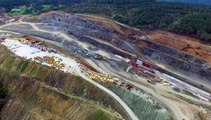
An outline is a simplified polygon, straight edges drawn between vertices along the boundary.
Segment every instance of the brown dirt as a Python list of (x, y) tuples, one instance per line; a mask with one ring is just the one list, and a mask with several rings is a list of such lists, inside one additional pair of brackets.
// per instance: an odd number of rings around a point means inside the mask
[(206, 118), (207, 120), (211, 119), (211, 112), (210, 110), (207, 114)]
[(12, 17), (4, 14), (0, 14), (0, 18), (10, 19)]
[(193, 56), (200, 59), (207, 61), (209, 63), (211, 63), (211, 46), (206, 45), (200, 42), (199, 41), (199, 40), (189, 37), (181, 35), (179, 35), (164, 31), (157, 30), (155, 31), (148, 31), (147, 34), (149, 40), (155, 43), (159, 44), (175, 49), (179, 51)]

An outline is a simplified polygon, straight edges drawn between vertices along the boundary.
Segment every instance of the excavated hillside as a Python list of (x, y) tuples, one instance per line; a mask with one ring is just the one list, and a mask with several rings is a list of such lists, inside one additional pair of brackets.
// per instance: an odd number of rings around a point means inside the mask
[(101, 90), (79, 77), (65, 73), (59, 70), (42, 65), (23, 58), (18, 57), (14, 55), (8, 50), (4, 47), (0, 45), (0, 81), (3, 85), (7, 87), (8, 91), (8, 95), (6, 99), (6, 103), (0, 112), (1, 120), (40, 120), (45, 119), (63, 120), (67, 119), (76, 120), (119, 120), (123, 119), (119, 113), (120, 113), (127, 119), (125, 112), (121, 106), (110, 96)]
[[(69, 14), (61, 12), (57, 12), (53, 11), (36, 16), (28, 17), (23, 20), (25, 21), (39, 23), (43, 23), (40, 28), (45, 29), (49, 29), (49, 27), (53, 30), (62, 32), (75, 37), (79, 40), (85, 42), (89, 43), (99, 48), (101, 48), (118, 55), (129, 58), (140, 57), (138, 58), (144, 59), (156, 66), (160, 70), (166, 72), (171, 72), (173, 76), (177, 77), (178, 76), (183, 80), (190, 83), (207, 90), (210, 91), (209, 85), (211, 85), (211, 65), (210, 60), (211, 46), (201, 43), (194, 39), (180, 35), (175, 34), (163, 31), (142, 31), (131, 28), (102, 17), (98, 17), (90, 15), (74, 14)], [(14, 26), (10, 28), (6, 27), (2, 29), (15, 31)], [(71, 45), (71, 43), (65, 40), (65, 45)], [(26, 33), (26, 30), (22, 29), (22, 33)], [(17, 30), (20, 31), (20, 29)]]

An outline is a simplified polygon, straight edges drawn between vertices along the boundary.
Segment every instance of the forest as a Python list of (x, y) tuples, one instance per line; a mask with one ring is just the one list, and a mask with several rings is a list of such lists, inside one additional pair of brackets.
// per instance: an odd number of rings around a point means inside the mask
[(205, 4), (207, 4), (211, 5), (211, 1), (209, 0), (159, 0), (161, 1), (174, 2), (178, 2), (191, 3)]
[[(160, 29), (177, 33), (187, 35), (198, 38), (206, 42), (211, 42), (211, 6), (198, 4), (176, 3), (160, 2), (156, 0), (49, 0), (45, 1), (41, 0), (17, 0), (1, 0), (0, 2), (0, 6), (4, 7), (8, 11), (19, 6), (24, 5), (30, 8), (26, 10), (26, 14), (37, 14), (51, 10), (60, 10), (71, 13), (84, 13), (95, 14), (108, 17), (122, 23), (135, 27), (146, 30)], [(51, 9), (42, 9), (43, 5), (59, 6), (64, 5), (61, 7), (51, 7)]]

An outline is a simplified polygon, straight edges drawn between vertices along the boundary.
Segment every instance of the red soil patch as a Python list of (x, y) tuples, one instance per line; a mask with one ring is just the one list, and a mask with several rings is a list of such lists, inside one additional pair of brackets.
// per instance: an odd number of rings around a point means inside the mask
[(211, 63), (211, 46), (201, 43), (196, 39), (181, 35), (174, 34), (169, 32), (156, 30), (157, 31), (148, 31), (147, 34), (149, 40), (155, 43), (163, 45), (177, 50), (182, 52), (193, 56), (200, 59), (207, 61), (209, 63)]

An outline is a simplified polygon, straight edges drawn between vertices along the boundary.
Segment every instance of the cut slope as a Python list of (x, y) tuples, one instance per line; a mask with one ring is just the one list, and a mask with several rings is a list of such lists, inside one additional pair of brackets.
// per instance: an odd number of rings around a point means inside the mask
[[(86, 114), (84, 115), (87, 117), (80, 119), (84, 119), (90, 116), (92, 118), (99, 117), (101, 116), (94, 116), (99, 112), (105, 116), (109, 116), (111, 115), (104, 115), (101, 108), (96, 111), (88, 112), (92, 109), (95, 109), (85, 103), (76, 101), (78, 100), (66, 104), (66, 99), (70, 98), (66, 95), (72, 95), (77, 96), (101, 103), (106, 106), (110, 106), (115, 109), (117, 109), (125, 114), (124, 110), (118, 102), (101, 90), (88, 82), (79, 77), (62, 72), (62, 71), (47, 67), (29, 60), (24, 60), (23, 58), (15, 57), (4, 47), (0, 46), (0, 53), (5, 53), (0, 55), (0, 71), (1, 69), (0, 79), (3, 83), (5, 85), (9, 88), (10, 93), (12, 93), (10, 97), (11, 103), (9, 99), (7, 104), (2, 112), (2, 116), (6, 119), (10, 119), (11, 116), (8, 116), (8, 113), (12, 113), (10, 115), (14, 112), (18, 116), (12, 116), (18, 119), (24, 117), (28, 114), (28, 107), (33, 106), (34, 104), (38, 104), (37, 109), (35, 106), (35, 111), (38, 111), (42, 109), (47, 109), (50, 116), (48, 117), (56, 117), (54, 113), (49, 113), (49, 109), (52, 108), (54, 110), (58, 107), (51, 107), (56, 105), (57, 103), (50, 100), (56, 99), (60, 100), (60, 97), (56, 97), (54, 92), (60, 96), (66, 96), (64, 103), (60, 103), (66, 105), (70, 104), (74, 104), (79, 105), (76, 110), (84, 108), (80, 106), (81, 104), (87, 106), (87, 110), (84, 110)], [(40, 91), (41, 96), (43, 94), (48, 95), (39, 99), (44, 101), (48, 101), (48, 103), (41, 103), (36, 98), (40, 90), (42, 91), (45, 90), (41, 87), (46, 87), (47, 91), (49, 91), (49, 86), (55, 90), (52, 94), (52, 89), (50, 90), (49, 95)], [(13, 103), (15, 105), (10, 109), (6, 107)], [(75, 116), (75, 119), (81, 118), (79, 116)], [(72, 111), (67, 112), (67, 117)], [(63, 119), (64, 116), (56, 116), (58, 117)], [(28, 102), (32, 104), (23, 104)], [(33, 111), (32, 107), (29, 111)], [(18, 113), (17, 111), (21, 108), (22, 108)], [(107, 118), (109, 119), (113, 119), (112, 117)], [(31, 115), (32, 119), (34, 114)], [(33, 85), (37, 83), (39, 85)], [(91, 104), (96, 104), (95, 102)], [(53, 106), (48, 106), (51, 104)], [(39, 117), (39, 115), (35, 117)], [(25, 79), (21, 78), (24, 77)], [(59, 91), (56, 90), (59, 89)], [(116, 119), (116, 117), (113, 118)], [(59, 108), (62, 109), (64, 108)]]
[[(31, 81), (27, 78), (25, 79), (21, 78), (20, 83), (14, 91), (12, 91), (11, 97), (9, 101), (2, 110), (1, 114), (1, 119), (7, 120), (16, 119), (20, 119), (41, 120), (45, 120), (49, 119), (60, 120), (66, 119), (67, 120), (99, 120), (97, 119), (106, 120), (118, 120), (122, 119), (117, 116), (118, 114), (113, 113), (103, 106), (95, 103), (96, 102), (91, 101), (78, 97), (76, 97), (64, 94), (59, 91), (39, 82)], [(7, 81), (9, 80), (8, 78)]]
[(147, 32), (148, 39), (153, 42), (157, 44), (160, 44), (169, 47), (178, 51), (180, 51), (186, 54), (192, 55), (193, 56), (199, 59), (201, 59), (207, 61), (209, 63), (211, 63), (211, 46), (206, 45), (193, 38), (188, 37), (180, 35), (178, 35), (168, 32), (164, 31), (160, 31), (156, 30), (158, 31), (151, 31)]

